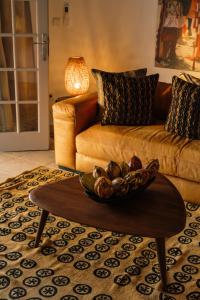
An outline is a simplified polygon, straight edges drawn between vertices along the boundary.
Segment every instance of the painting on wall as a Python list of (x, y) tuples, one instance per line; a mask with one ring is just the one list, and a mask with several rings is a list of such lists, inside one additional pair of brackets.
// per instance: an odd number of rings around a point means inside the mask
[(156, 67), (177, 69), (192, 71), (200, 71), (200, 0), (158, 0), (158, 8), (157, 31), (156, 51), (155, 64)]

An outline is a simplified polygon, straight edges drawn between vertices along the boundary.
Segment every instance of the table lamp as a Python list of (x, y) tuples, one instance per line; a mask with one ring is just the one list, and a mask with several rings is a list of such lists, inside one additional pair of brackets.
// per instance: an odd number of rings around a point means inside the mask
[(68, 60), (67, 65), (65, 71), (65, 87), (68, 93), (73, 96), (80, 95), (86, 93), (89, 87), (89, 73), (83, 57), (79, 57), (78, 56), (74, 57), (70, 57)]

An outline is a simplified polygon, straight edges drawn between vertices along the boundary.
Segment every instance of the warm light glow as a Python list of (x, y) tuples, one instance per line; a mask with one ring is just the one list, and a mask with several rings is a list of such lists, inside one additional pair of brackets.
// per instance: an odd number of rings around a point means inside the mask
[(77, 82), (78, 83), (74, 83), (74, 88), (76, 89), (80, 89), (81, 85), (81, 84)]
[(69, 57), (67, 65), (65, 71), (65, 87), (67, 91), (70, 95), (78, 95), (86, 93), (89, 87), (89, 73), (83, 57)]

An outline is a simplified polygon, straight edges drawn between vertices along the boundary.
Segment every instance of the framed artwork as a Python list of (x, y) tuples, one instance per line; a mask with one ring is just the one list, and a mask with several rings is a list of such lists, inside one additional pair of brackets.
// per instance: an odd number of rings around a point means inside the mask
[(156, 67), (177, 69), (192, 71), (200, 71), (200, 0), (158, 0), (158, 8), (157, 31), (155, 65)]

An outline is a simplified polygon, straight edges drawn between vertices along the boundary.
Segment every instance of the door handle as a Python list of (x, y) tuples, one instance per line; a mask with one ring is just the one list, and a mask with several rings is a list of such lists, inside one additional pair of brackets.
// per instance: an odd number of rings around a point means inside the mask
[(47, 58), (47, 56), (49, 53), (49, 41), (48, 34), (46, 33), (42, 33), (41, 38), (41, 42), (33, 42), (34, 45), (41, 45), (42, 49), (42, 57), (45, 62)]

